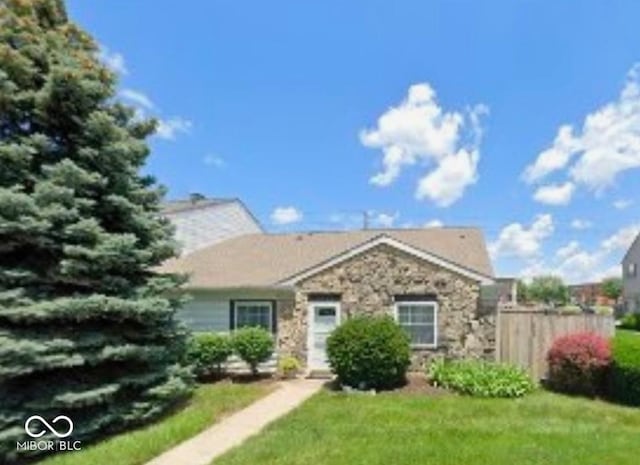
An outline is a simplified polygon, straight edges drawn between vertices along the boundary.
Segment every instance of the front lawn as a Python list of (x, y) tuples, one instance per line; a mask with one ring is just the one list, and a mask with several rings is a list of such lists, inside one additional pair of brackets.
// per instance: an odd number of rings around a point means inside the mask
[(364, 394), (350, 395), (328, 392), (320, 393), (291, 414), (269, 426), (264, 432), (216, 461), (216, 465), (274, 464), (283, 465), (383, 464), (406, 465), (410, 464), (459, 465), (564, 465), (637, 464), (640, 456), (640, 410), (579, 398), (567, 397), (543, 391), (539, 391), (520, 399), (480, 399), (450, 395), (431, 397), (392, 393), (373, 396)]
[(141, 465), (175, 445), (195, 435), (217, 421), (223, 416), (246, 406), (272, 389), (269, 384), (236, 384), (228, 382), (220, 382), (215, 384), (200, 385), (186, 407), (148, 426), (119, 434), (92, 446), (84, 446), (81, 452), (59, 453), (38, 463), (38, 465), (75, 465), (100, 464), (123, 465)]

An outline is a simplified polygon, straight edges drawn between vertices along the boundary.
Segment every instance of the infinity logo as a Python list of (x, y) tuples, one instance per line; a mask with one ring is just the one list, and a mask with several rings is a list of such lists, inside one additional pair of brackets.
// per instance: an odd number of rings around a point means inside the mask
[[(64, 415), (60, 415), (53, 419), (50, 425), (42, 416), (37, 415), (33, 415), (26, 420), (24, 426), (25, 432), (30, 436), (34, 438), (38, 438), (46, 434), (46, 430), (41, 428), (38, 432), (31, 432), (30, 425), (33, 421), (37, 420), (43, 425), (54, 435), (59, 438), (64, 438), (68, 436), (72, 433), (74, 426), (72, 420), (68, 417)], [(67, 432), (59, 432), (51, 425), (60, 422), (60, 421), (67, 422), (68, 428)]]

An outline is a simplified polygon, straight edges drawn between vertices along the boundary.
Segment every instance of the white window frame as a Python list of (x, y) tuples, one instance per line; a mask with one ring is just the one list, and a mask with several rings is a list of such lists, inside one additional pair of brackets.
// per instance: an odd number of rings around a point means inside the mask
[(272, 301), (264, 300), (235, 300), (233, 306), (234, 304), (234, 330), (239, 329), (238, 323), (239, 307), (242, 307), (243, 305), (248, 306), (264, 305), (269, 307), (269, 327), (268, 329), (269, 333), (273, 333), (273, 329), (274, 307)]
[(629, 277), (636, 277), (638, 273), (638, 267), (636, 263), (628, 263), (626, 272), (627, 270), (626, 276)]
[[(420, 301), (399, 301), (394, 303), (394, 319), (398, 325), (403, 326), (399, 321), (399, 307), (412, 305), (417, 306), (423, 305), (433, 307), (434, 311), (433, 331), (434, 337), (434, 342), (430, 344), (417, 344), (411, 343), (411, 348), (437, 348), (438, 338), (438, 313), (439, 307), (438, 302), (434, 300)], [(414, 326), (427, 326), (423, 324)]]

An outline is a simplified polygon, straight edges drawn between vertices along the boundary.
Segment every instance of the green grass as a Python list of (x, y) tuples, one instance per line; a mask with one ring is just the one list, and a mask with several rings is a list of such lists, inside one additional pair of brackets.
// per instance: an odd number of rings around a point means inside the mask
[(282, 465), (321, 465), (328, 464), (371, 465), (504, 465), (614, 465), (637, 464), (640, 456), (640, 410), (618, 406), (588, 399), (567, 397), (543, 391), (538, 391), (521, 399), (482, 399), (458, 396), (429, 397), (416, 395), (382, 394), (375, 396), (322, 392), (286, 417), (277, 421), (260, 434), (216, 461), (215, 465), (277, 464)]
[(214, 384), (200, 385), (186, 407), (148, 426), (119, 434), (94, 445), (83, 446), (82, 452), (59, 453), (38, 463), (38, 465), (86, 465), (90, 464), (129, 465), (143, 464), (175, 445), (193, 436), (218, 420), (222, 416), (246, 406), (269, 391), (269, 386), (264, 384), (235, 384), (222, 382)]

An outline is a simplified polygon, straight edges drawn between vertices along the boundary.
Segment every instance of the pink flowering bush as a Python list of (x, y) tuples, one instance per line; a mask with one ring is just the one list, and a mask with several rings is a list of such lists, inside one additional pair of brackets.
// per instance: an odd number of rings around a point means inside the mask
[(611, 362), (611, 348), (608, 340), (594, 333), (588, 332), (582, 332), (561, 337), (555, 340), (547, 355), (547, 359), (549, 366), (549, 376), (548, 381), (551, 388), (560, 392), (593, 396), (603, 392), (605, 377)]

